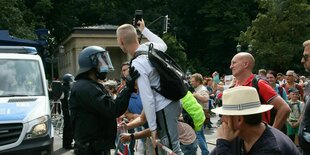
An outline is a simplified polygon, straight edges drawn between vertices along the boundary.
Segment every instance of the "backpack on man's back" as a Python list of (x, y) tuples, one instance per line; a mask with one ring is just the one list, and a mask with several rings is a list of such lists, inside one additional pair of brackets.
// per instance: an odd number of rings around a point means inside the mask
[[(269, 125), (273, 125), (277, 112), (278, 111), (274, 108), (273, 107), (270, 111), (269, 115), (268, 116), (268, 111), (263, 113), (266, 117), (268, 122), (265, 122), (269, 124)], [(261, 103), (262, 104), (267, 104), (266, 102), (259, 93), (259, 89), (258, 84), (259, 80), (265, 80), (267, 82), (269, 81), (267, 81), (264, 79), (254, 77), (252, 81), (251, 80), (252, 84), (252, 87), (256, 88), (257, 92), (258, 92)]]
[(185, 75), (183, 71), (179, 65), (167, 54), (166, 53), (161, 51), (154, 48), (152, 42), (149, 46), (149, 50), (147, 51), (137, 51), (137, 52), (134, 57), (131, 61), (132, 61), (137, 57), (140, 55), (148, 55), (148, 59), (159, 74), (160, 78), (160, 87), (161, 88), (157, 89), (153, 87), (151, 88), (153, 89), (160, 94), (168, 99), (175, 101), (179, 100), (184, 97), (187, 93), (188, 89), (185, 84), (184, 82), (185, 78)]

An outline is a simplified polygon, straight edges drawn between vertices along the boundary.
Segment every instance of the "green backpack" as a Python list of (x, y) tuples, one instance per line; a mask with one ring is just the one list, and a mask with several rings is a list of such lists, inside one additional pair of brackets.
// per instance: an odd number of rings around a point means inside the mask
[(205, 117), (204, 112), (202, 106), (198, 103), (196, 99), (190, 91), (187, 92), (187, 93), (181, 100), (184, 111), (185, 109), (185, 114), (183, 111), (183, 114), (184, 122), (192, 126), (195, 131), (197, 131), (201, 130), (205, 120)]

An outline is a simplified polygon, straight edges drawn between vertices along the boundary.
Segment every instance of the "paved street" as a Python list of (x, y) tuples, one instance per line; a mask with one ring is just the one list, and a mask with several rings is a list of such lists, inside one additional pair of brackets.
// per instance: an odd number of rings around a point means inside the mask
[[(215, 128), (207, 129), (205, 131), (205, 135), (207, 140), (208, 146), (208, 150), (210, 151), (215, 147), (216, 137), (215, 133), (216, 129), (216, 122), (218, 121), (219, 117), (217, 116), (213, 116), (211, 119), (212, 123), (213, 121), (213, 127)], [(73, 151), (74, 150), (66, 150), (62, 148), (62, 141), (61, 137), (62, 135), (57, 132), (55, 132), (54, 143), (54, 155), (70, 155), (74, 154)], [(197, 155), (202, 155), (198, 147)], [(113, 154), (115, 153), (112, 150)]]
[(67, 150), (62, 148), (62, 140), (61, 136), (63, 136), (55, 133), (54, 142), (54, 155), (71, 155), (75, 154), (73, 152), (73, 150)]

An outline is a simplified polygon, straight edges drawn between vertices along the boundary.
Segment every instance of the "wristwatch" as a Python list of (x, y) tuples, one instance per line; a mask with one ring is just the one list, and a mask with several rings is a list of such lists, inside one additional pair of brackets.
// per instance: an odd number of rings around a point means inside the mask
[(135, 138), (133, 133), (130, 134), (131, 140), (132, 140), (136, 139)]

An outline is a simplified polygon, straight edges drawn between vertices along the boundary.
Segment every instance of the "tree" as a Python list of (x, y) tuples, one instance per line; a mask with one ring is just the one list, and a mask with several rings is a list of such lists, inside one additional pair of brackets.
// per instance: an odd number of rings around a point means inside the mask
[(216, 70), (222, 73), (226, 73), (230, 72), (229, 66), (230, 60), (236, 52), (235, 47), (237, 43), (235, 39), (239, 34), (239, 32), (249, 26), (252, 19), (254, 19), (257, 13), (257, 5), (255, 1), (241, 0), (225, 1), (215, 0), (201, 1), (197, 0), (191, 1), (191, 5), (188, 5), (188, 1), (184, 0), (177, 1), (168, 1), (168, 7), (171, 11), (171, 28), (175, 31), (176, 37), (182, 44), (185, 49), (188, 59), (192, 62), (196, 69), (191, 72), (199, 72), (205, 75), (211, 75), (212, 72)]
[(26, 15), (32, 14), (27, 8), (24, 4), (22, 0), (10, 0), (8, 1), (0, 1), (0, 28), (9, 30), (11, 35), (17, 37), (21, 38), (34, 39), (35, 37), (34, 31), (35, 25), (35, 21), (33, 20), (26, 20)]
[[(72, 0), (68, 1), (58, 0), (13, 0), (11, 1), (5, 1), (2, 3), (12, 3), (9, 5), (4, 4), (0, 6), (9, 6), (12, 8), (17, 8), (16, 16), (14, 18), (18, 17), (23, 23), (16, 27), (10, 26), (16, 34), (23, 32), (33, 32), (33, 28), (41, 28), (45, 26), (51, 31), (50, 46), (50, 51), (54, 51), (62, 40), (69, 35), (73, 27), (87, 26), (109, 24), (116, 25), (120, 25), (124, 23), (132, 23), (133, 14), (136, 9), (143, 9), (143, 17), (147, 26), (155, 19), (161, 16), (169, 15), (169, 27), (168, 32), (170, 36), (167, 40), (171, 40), (173, 44), (168, 48), (184, 52), (174, 56), (181, 56), (180, 60), (184, 60), (183, 53), (187, 55), (185, 64), (180, 63), (193, 72), (199, 72), (205, 75), (210, 74), (216, 70), (222, 73), (226, 73), (230, 71), (229, 67), (230, 59), (236, 52), (235, 47), (237, 43), (236, 38), (241, 30), (244, 30), (257, 15), (258, 9), (256, 0), (236, 0), (228, 1), (224, 3), (219, 0), (206, 0), (208, 1), (195, 0), (191, 1), (183, 0), (176, 1), (172, 0), (146, 0), (142, 3), (139, 1), (127, 1), (115, 0), (111, 1), (105, 0)], [(162, 31), (162, 24), (159, 22), (148, 27), (154, 32), (161, 35)], [(17, 30), (20, 26), (28, 29), (24, 31)], [(6, 17), (10, 17), (6, 10)]]
[(187, 60), (187, 56), (186, 55), (185, 50), (182, 46), (176, 39), (175, 37), (168, 33), (163, 36), (163, 39), (166, 43), (168, 47), (167, 52), (176, 62), (178, 64), (182, 67), (183, 71), (189, 67), (190, 65)]
[(272, 69), (283, 72), (288, 69), (293, 69), (296, 71), (302, 70), (300, 65), (295, 66), (293, 62), (300, 62), (302, 46), (301, 44), (310, 37), (310, 31), (309, 27), (310, 23), (310, 6), (306, 0), (262, 0), (259, 4), (260, 12), (255, 20), (252, 21), (252, 26), (248, 27), (246, 31), (241, 33), (239, 39), (243, 45), (252, 44), (253, 48), (252, 53), (256, 60), (256, 64), (257, 68), (261, 68)]

